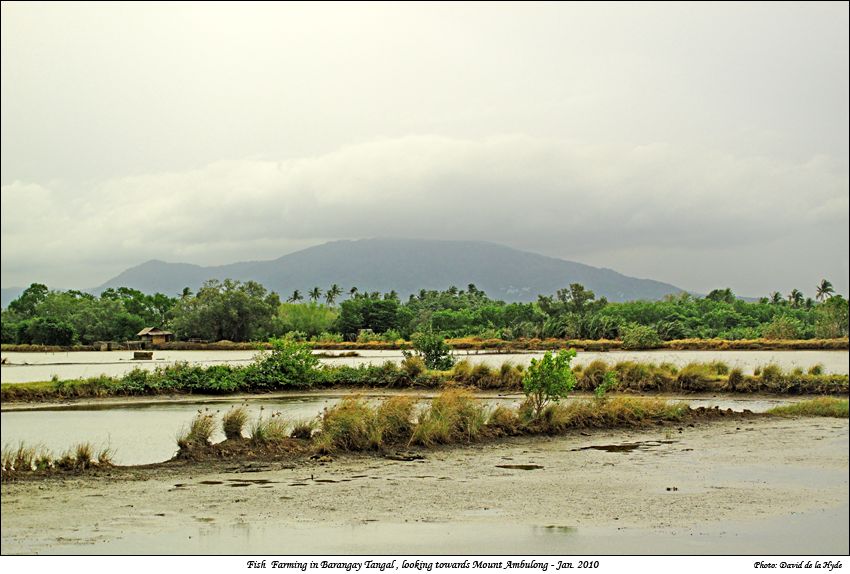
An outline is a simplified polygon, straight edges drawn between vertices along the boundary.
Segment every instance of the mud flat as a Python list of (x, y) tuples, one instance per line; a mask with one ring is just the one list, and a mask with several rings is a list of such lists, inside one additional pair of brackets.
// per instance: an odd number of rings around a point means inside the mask
[(12, 482), (2, 484), (2, 553), (141, 554), (166, 553), (231, 554), (440, 553), (483, 554), (530, 553), (553, 554), (848, 554), (848, 419), (766, 419), (705, 421), (692, 427), (672, 424), (652, 428), (585, 432), (558, 437), (526, 437), (422, 452), (424, 460), (401, 461), (366, 455), (337, 456), (328, 462), (305, 459), (293, 463), (227, 462), (181, 463), (112, 469), (109, 474)]

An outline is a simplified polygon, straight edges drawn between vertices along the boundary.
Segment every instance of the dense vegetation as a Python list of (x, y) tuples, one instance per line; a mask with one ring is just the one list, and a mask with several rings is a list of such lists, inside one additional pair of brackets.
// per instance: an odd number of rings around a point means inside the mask
[(693, 363), (681, 368), (671, 365), (622, 361), (612, 364), (597, 360), (584, 367), (570, 365), (574, 351), (560, 351), (558, 355), (545, 357), (528, 368), (506, 362), (497, 368), (462, 360), (450, 366), (443, 364), (431, 369), (423, 358), (431, 343), (422, 345), (416, 354), (410, 354), (399, 365), (389, 361), (381, 365), (339, 366), (321, 365), (307, 344), (287, 338), (273, 340), (270, 350), (259, 352), (255, 360), (244, 366), (227, 365), (199, 366), (182, 363), (165, 365), (151, 371), (135, 369), (120, 377), (101, 376), (86, 379), (0, 384), (0, 401), (29, 401), (112, 396), (136, 396), (170, 394), (233, 394), (335, 387), (412, 388), (440, 388), (446, 386), (462, 386), (486, 390), (526, 391), (540, 408), (574, 389), (589, 392), (624, 391), (651, 392), (720, 392), (806, 394), (848, 394), (848, 375), (824, 374), (822, 367), (815, 365), (806, 372), (801, 369), (785, 372), (776, 365), (765, 365), (750, 376), (721, 362)]
[(520, 339), (621, 340), (623, 349), (660, 347), (664, 341), (688, 339), (820, 339), (839, 338), (848, 336), (848, 301), (835, 293), (826, 279), (817, 288), (817, 300), (805, 297), (795, 288), (786, 298), (777, 293), (753, 303), (739, 299), (728, 289), (714, 290), (703, 298), (684, 293), (656, 301), (610, 303), (577, 283), (548, 296), (540, 295), (536, 303), (509, 303), (493, 300), (472, 284), (464, 290), (452, 287), (444, 291), (421, 291), (402, 303), (396, 293), (361, 293), (354, 287), (345, 292), (336, 284), (324, 291), (317, 286), (304, 295), (296, 290), (285, 302), (256, 282), (208, 281), (195, 295), (186, 288), (178, 298), (160, 294), (148, 295), (129, 288), (107, 289), (99, 297), (78, 291), (51, 291), (43, 284), (33, 284), (2, 313), (2, 343), (20, 344), (66, 345), (133, 340), (141, 327), (155, 326), (173, 331), (179, 340), (230, 341), (260, 341), (289, 334), (296, 339), (331, 342), (354, 341), (362, 342), (411, 340), (417, 333), (435, 333), (444, 338), (477, 337), (510, 341)]

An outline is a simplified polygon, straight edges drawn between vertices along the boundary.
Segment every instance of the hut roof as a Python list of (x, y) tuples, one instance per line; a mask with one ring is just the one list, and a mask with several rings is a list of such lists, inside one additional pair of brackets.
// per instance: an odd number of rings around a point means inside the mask
[(148, 327), (141, 330), (136, 336), (155, 335), (172, 335), (173, 333), (154, 327)]

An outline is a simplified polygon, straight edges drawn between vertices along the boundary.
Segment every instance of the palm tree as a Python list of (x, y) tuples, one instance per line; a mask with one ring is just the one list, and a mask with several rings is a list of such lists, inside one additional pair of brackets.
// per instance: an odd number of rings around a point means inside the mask
[(779, 292), (775, 291), (770, 295), (770, 303), (774, 305), (781, 305), (783, 302), (783, 298), (782, 296)]
[(296, 302), (304, 299), (303, 298), (303, 297), (299, 290), (296, 289), (288, 299), (287, 301), (290, 302)]
[(312, 302), (317, 302), (321, 296), (322, 293), (321, 289), (316, 286), (308, 292), (308, 295)]
[(358, 289), (356, 286), (352, 286), (350, 290), (349, 291), (349, 295), (352, 299), (353, 298), (357, 295), (358, 291)]
[(795, 288), (791, 292), (788, 297), (789, 303), (794, 307), (799, 307), (803, 303), (804, 299), (803, 293)]
[(831, 297), (834, 295), (834, 290), (833, 286), (830, 281), (823, 279), (817, 287), (816, 299), (822, 302), (822, 301)]
[(333, 284), (330, 289), (328, 289), (325, 295), (326, 302), (330, 306), (332, 306), (335, 300), (342, 292), (341, 288), (337, 284)]

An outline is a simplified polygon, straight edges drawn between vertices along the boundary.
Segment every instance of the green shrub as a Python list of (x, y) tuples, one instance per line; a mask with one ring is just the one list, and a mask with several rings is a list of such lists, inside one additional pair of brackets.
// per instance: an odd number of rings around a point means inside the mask
[(768, 324), (763, 327), (762, 332), (763, 338), (771, 340), (780, 340), (799, 339), (803, 330), (803, 326), (801, 322), (791, 317), (782, 315), (776, 317)]
[(823, 364), (818, 363), (812, 366), (808, 369), (808, 374), (813, 375), (820, 375), (824, 374), (825, 370)]
[[(431, 331), (414, 333), (411, 338), (412, 345), (417, 354), (422, 357), (428, 369), (441, 370), (447, 370), (451, 369), (455, 361), (451, 354), (451, 349), (445, 342), (444, 338), (440, 335)], [(405, 356), (409, 356), (410, 352), (404, 351)]]
[(634, 323), (630, 323), (621, 327), (620, 331), (623, 349), (632, 350), (637, 350), (658, 348), (662, 345), (662, 341), (656, 330), (651, 327)]
[(244, 368), (244, 378), (245, 384), (249, 390), (267, 390), (290, 387), (303, 387), (312, 385), (315, 381), (317, 376), (316, 368), (319, 363), (319, 359), (313, 355), (310, 346), (288, 337), (281, 339), (274, 339), (270, 341), (272, 347), (270, 351), (264, 351), (258, 354), (253, 363)]
[(523, 391), (533, 407), (535, 416), (539, 416), (550, 401), (556, 402), (570, 393), (576, 384), (576, 379), (570, 368), (570, 362), (576, 355), (576, 350), (560, 350), (555, 356), (548, 350), (541, 359), (533, 359), (523, 375)]
[(425, 372), (426, 368), (424, 361), (420, 356), (405, 356), (401, 364), (401, 368), (411, 380), (415, 379)]

